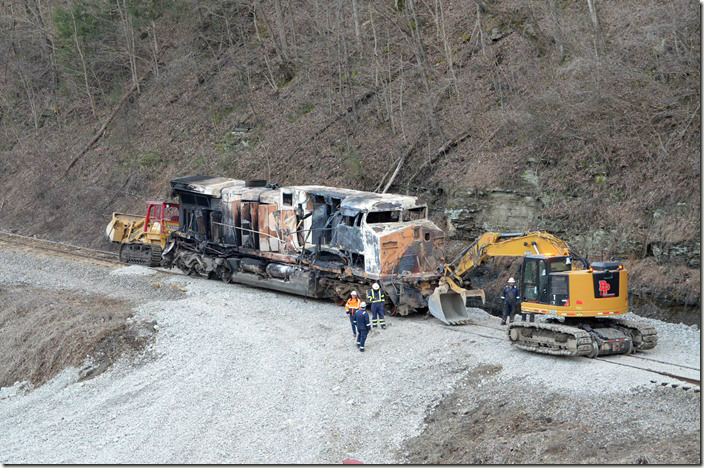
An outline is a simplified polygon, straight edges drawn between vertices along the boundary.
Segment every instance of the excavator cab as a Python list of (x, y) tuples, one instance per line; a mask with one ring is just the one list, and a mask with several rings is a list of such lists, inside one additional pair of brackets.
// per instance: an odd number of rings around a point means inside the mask
[(572, 259), (568, 256), (555, 256), (531, 255), (525, 257), (521, 268), (522, 275), (520, 289), (521, 301), (562, 306), (569, 304), (569, 275), (565, 273), (572, 270)]

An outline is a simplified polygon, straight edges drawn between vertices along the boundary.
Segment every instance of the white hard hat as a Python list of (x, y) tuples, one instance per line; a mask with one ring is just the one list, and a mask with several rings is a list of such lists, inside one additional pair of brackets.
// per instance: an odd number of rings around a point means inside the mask
[(372, 286), (372, 287), (374, 290), (378, 290), (379, 289), (379, 285), (378, 283), (374, 283)]
[(360, 308), (362, 308), (366, 307), (367, 303), (366, 305), (366, 302), (361, 302), (360, 304)]
[(512, 278), (509, 278), (508, 283), (515, 283), (515, 282), (514, 278), (510, 277)]
[(356, 291), (352, 291), (351, 294), (352, 295), (356, 296), (357, 294), (357, 292)]

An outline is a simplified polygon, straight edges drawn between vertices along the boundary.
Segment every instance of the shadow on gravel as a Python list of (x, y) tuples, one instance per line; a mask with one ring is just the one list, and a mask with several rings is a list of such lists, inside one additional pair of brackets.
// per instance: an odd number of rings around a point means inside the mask
[[(94, 377), (103, 372), (120, 357), (141, 351), (153, 338), (155, 331), (153, 323), (129, 323), (127, 319), (133, 315), (131, 302), (70, 291), (50, 290), (21, 285), (23, 286), (1, 286), (0, 291), (0, 381), (0, 387), (12, 386), (17, 381), (29, 381), (35, 389), (68, 367), (82, 367), (80, 376), (82, 380)], [(86, 356), (90, 357), (86, 366)]]

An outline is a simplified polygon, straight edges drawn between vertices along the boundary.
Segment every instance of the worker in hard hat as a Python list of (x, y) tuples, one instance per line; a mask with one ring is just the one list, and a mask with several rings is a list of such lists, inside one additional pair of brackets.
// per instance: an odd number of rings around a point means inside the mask
[(502, 320), (501, 324), (505, 325), (507, 321), (512, 322), (519, 306), (519, 291), (515, 283), (515, 279), (511, 277), (508, 281), (508, 283), (502, 290), (501, 298), (504, 302)]
[(357, 331), (357, 345), (361, 353), (365, 351), (365, 343), (368, 333), (371, 329), (371, 325), (369, 315), (366, 310), (366, 303), (362, 301), (354, 315), (354, 318)]
[(370, 290), (367, 291), (367, 301), (371, 306), (372, 318), (371, 320), (372, 328), (377, 328), (378, 325), (383, 329), (385, 329), (384, 306), (385, 296), (378, 283), (374, 282)]
[(354, 317), (355, 313), (360, 306), (360, 302), (357, 296), (357, 292), (352, 290), (350, 297), (347, 301), (345, 305), (346, 312), (349, 318), (352, 327), (353, 335), (356, 336), (357, 332)]

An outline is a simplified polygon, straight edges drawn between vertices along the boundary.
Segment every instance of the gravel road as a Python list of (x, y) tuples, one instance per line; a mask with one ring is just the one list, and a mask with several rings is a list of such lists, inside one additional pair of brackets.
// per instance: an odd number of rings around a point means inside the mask
[[(645, 391), (655, 391), (653, 373), (594, 360), (543, 356), (512, 350), (508, 342), (492, 338), (498, 331), (480, 326), (446, 327), (436, 320), (422, 316), (387, 318), (388, 329), (371, 333), (365, 354), (357, 351), (345, 312), (332, 303), (202, 279), (156, 272), (139, 267), (108, 267), (56, 257), (0, 249), (0, 288), (5, 284), (24, 284), (132, 300), (136, 303), (134, 321), (157, 321), (157, 338), (138, 356), (126, 357), (95, 378), (79, 382), (79, 370), (69, 368), (37, 390), (0, 389), (0, 418), (4, 423), (4, 434), (0, 441), (0, 463), (159, 463), (337, 463), (348, 457), (368, 463), (393, 463), (403, 460), (407, 441), (422, 434), (429, 422), (425, 418), (455, 391), (468, 385), (494, 391), (481, 380), (467, 380), (478, 369), (494, 366), (492, 382), (514, 390), (517, 398), (530, 398), (532, 389), (559, 393), (578, 402), (586, 397), (607, 398), (628, 404)], [(653, 321), (661, 331), (660, 345), (646, 356), (699, 368), (700, 333), (696, 328)], [(699, 433), (699, 414), (689, 411), (677, 420), (684, 431)], [(473, 308), (472, 316), (477, 325), (498, 327), (498, 319)], [(663, 397), (663, 405), (676, 412), (679, 399)], [(653, 415), (650, 429), (670, 423)]]

